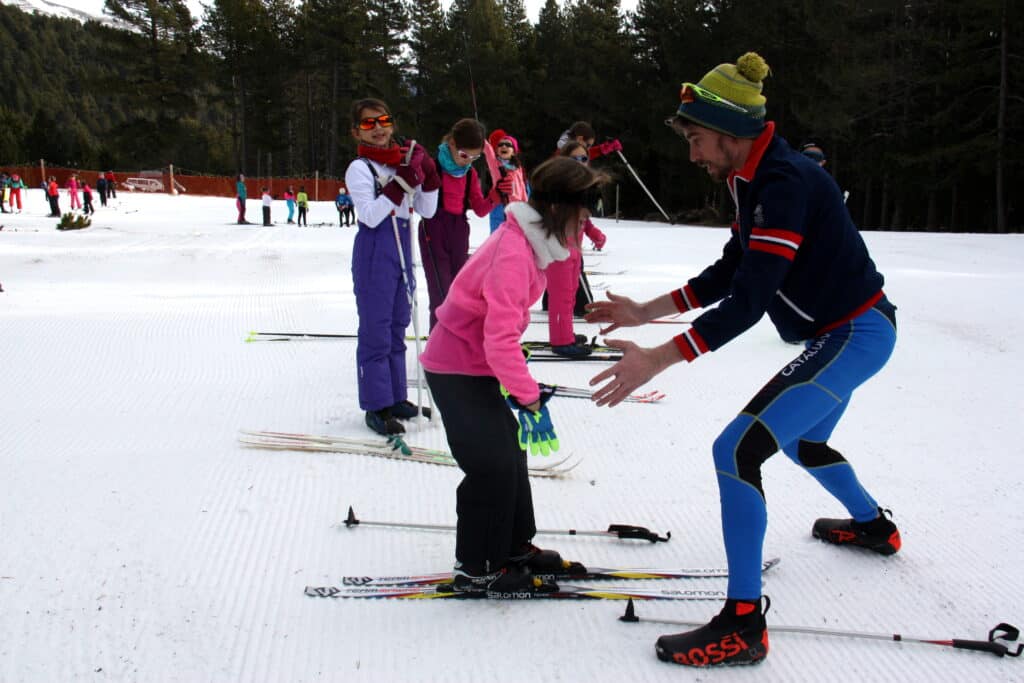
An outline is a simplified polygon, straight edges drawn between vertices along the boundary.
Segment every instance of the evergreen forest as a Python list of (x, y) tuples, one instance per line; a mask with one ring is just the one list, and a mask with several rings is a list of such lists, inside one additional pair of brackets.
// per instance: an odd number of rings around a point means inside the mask
[[(192, 16), (183, 0), (106, 0), (106, 10), (123, 28), (36, 15), (0, 4), (0, 164), (48, 163), (79, 168), (152, 169), (168, 165), (195, 173), (341, 177), (354, 155), (349, 109), (354, 99), (373, 95), (390, 103), (402, 132), (433, 149), (457, 118), (476, 117), (489, 129), (501, 127), (517, 137), (528, 169), (552, 155), (559, 134), (577, 119), (591, 122), (599, 137), (620, 139), (628, 161), (674, 219), (729, 222), (728, 192), (689, 162), (687, 145), (662, 124), (678, 105), (680, 85), (753, 49), (772, 67), (764, 86), (769, 118), (793, 146), (812, 140), (826, 149), (829, 169), (846, 191), (854, 220), (864, 229), (1005, 232), (1024, 230), (1024, 5), (1008, 0), (764, 0), (640, 0), (634, 11), (622, 12), (618, 0), (547, 0), (536, 23), (529, 22), (522, 0), (455, 0), (446, 8), (435, 0), (209, 0), (203, 17)], [(654, 206), (618, 159), (597, 161), (617, 178), (624, 217), (658, 219)]]

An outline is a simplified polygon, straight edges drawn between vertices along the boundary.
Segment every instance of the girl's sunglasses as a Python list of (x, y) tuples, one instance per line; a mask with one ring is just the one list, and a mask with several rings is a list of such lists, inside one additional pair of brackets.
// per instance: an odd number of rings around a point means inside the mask
[(391, 114), (386, 114), (375, 117), (367, 117), (360, 120), (358, 124), (358, 129), (366, 131), (373, 130), (377, 124), (378, 125), (383, 128), (391, 128), (394, 124)]
[(457, 155), (461, 160), (467, 160), (471, 162), (476, 160), (480, 158), (481, 154), (470, 155), (459, 148), (457, 151)]
[(497, 146), (499, 148), (505, 148), (514, 149), (514, 147), (512, 143), (502, 141), (504, 142), (499, 142)]

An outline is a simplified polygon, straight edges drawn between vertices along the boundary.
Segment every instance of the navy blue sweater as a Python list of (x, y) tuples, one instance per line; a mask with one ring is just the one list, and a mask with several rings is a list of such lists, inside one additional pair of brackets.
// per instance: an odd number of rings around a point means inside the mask
[(722, 303), (698, 317), (690, 330), (674, 338), (678, 348), (687, 360), (717, 349), (755, 324), (767, 312), (783, 339), (790, 341), (810, 339), (851, 319), (873, 306), (882, 296), (883, 276), (877, 271), (860, 234), (849, 215), (839, 188), (832, 177), (815, 163), (792, 149), (781, 137), (775, 136), (772, 122), (755, 141), (744, 168), (730, 176), (728, 183), (737, 209), (731, 236), (720, 259), (672, 295), (680, 312)]

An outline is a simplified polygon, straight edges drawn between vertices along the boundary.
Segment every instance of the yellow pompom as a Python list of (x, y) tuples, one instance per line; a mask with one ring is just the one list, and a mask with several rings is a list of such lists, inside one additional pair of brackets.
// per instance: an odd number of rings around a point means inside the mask
[(761, 83), (770, 72), (770, 68), (761, 56), (754, 52), (747, 52), (736, 61), (737, 73), (753, 83)]

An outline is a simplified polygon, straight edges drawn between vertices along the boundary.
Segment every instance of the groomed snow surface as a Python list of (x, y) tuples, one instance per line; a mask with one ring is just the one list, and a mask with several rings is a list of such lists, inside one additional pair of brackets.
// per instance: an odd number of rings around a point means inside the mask
[[(40, 190), (29, 190), (25, 214), (0, 216), (0, 345), (3, 361), (0, 442), (0, 670), (1, 681), (741, 681), (1024, 681), (1024, 661), (942, 647), (773, 633), (769, 658), (755, 669), (690, 670), (656, 660), (655, 637), (682, 628), (618, 622), (622, 602), (364, 601), (306, 598), (304, 586), (336, 584), (342, 575), (388, 575), (446, 570), (453, 563), (453, 534), (338, 526), (350, 504), (362, 519), (453, 524), (458, 469), (356, 455), (256, 450), (238, 444), (240, 428), (369, 436), (356, 400), (354, 341), (243, 343), (248, 331), (355, 332), (357, 321), (349, 267), (355, 229), (340, 229), (330, 203), (314, 203), (309, 228), (237, 226), (233, 199), (121, 195), (83, 231), (57, 232)], [(770, 516), (765, 554), (783, 559), (764, 579), (773, 604), (768, 623), (980, 640), (1000, 621), (1024, 626), (1024, 534), (1021, 379), (1024, 375), (1024, 237), (867, 232), (866, 238), (898, 310), (900, 337), (891, 363), (857, 393), (831, 443), (854, 463), (863, 483), (892, 513), (903, 534), (904, 550), (892, 558), (821, 544), (809, 535), (816, 516), (846, 516), (842, 507), (780, 453), (763, 467)], [(615, 522), (673, 531), (670, 543), (559, 537), (536, 539), (573, 559), (600, 566), (723, 567), (718, 493), (709, 449), (716, 435), (769, 377), (801, 349), (781, 342), (766, 320), (715, 354), (671, 368), (649, 385), (670, 395), (660, 404), (599, 409), (586, 401), (555, 398), (551, 409), (564, 451), (584, 459), (565, 479), (532, 481), (538, 523), (541, 528), (602, 529)], [(597, 220), (608, 236), (607, 253), (586, 259), (588, 269), (625, 274), (591, 276), (591, 283), (643, 299), (668, 291), (716, 259), (729, 233), (718, 229)], [(640, 616), (704, 621), (719, 610), (719, 602), (646, 602), (636, 605)], [(605, 364), (549, 363), (532, 367), (538, 380), (582, 386)], [(615, 335), (653, 346), (685, 328), (654, 324)], [(444, 447), (443, 430), (438, 422), (413, 427), (410, 444)], [(722, 580), (636, 582), (647, 587), (724, 587)], [(473, 244), (487, 237), (485, 221), (473, 219)], [(546, 325), (531, 325), (528, 338), (546, 339)], [(426, 294), (420, 273), (421, 318), (426, 329)], [(249, 217), (259, 220), (259, 201), (249, 201)], [(275, 202), (274, 217), (283, 223), (284, 203)]]

